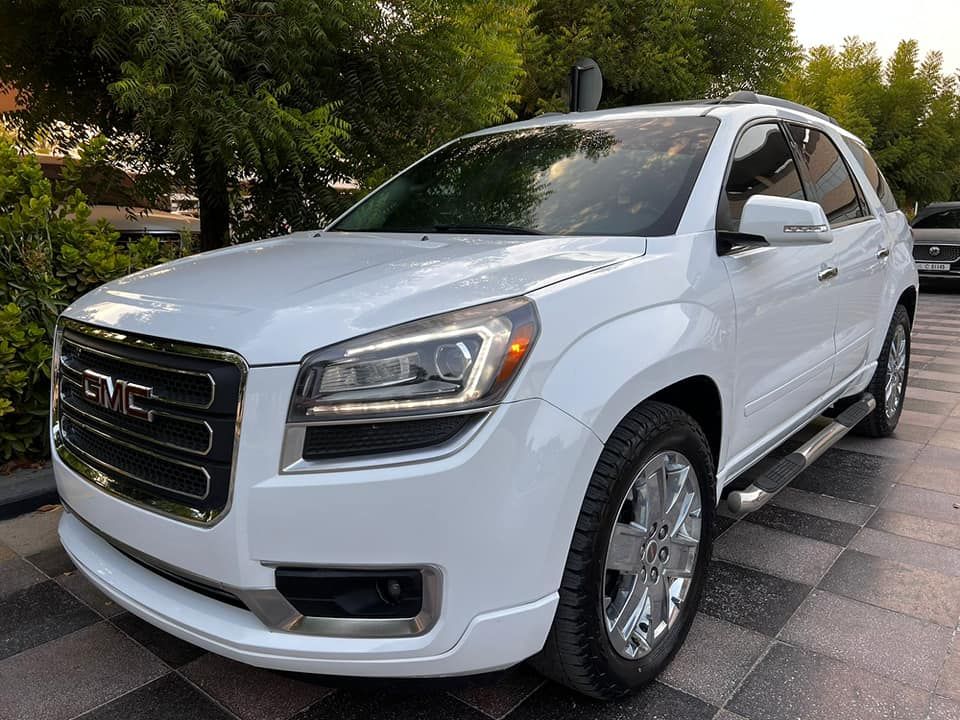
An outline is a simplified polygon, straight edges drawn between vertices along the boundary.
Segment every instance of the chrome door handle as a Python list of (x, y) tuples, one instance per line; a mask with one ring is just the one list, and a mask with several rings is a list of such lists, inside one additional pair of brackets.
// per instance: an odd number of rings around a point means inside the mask
[(821, 282), (831, 279), (837, 276), (840, 270), (836, 267), (828, 267), (819, 271), (818, 276), (818, 280)]
[(875, 254), (878, 259), (886, 259), (890, 254), (890, 250), (886, 247), (880, 247)]

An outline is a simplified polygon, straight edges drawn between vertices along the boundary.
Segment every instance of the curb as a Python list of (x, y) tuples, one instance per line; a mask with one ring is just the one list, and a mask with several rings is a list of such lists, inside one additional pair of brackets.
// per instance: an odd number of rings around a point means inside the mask
[(35, 510), (43, 505), (59, 503), (59, 498), (52, 469), (52, 467), (36, 469), (18, 470), (9, 475), (0, 476), (0, 520), (8, 519)]

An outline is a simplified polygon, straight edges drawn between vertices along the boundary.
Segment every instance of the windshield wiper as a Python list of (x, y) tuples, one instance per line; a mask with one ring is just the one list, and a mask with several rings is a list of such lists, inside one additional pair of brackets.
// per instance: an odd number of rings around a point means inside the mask
[(534, 229), (511, 225), (489, 224), (442, 224), (433, 226), (432, 230), (438, 232), (468, 232), (482, 234), (531, 235), (542, 235), (543, 233)]

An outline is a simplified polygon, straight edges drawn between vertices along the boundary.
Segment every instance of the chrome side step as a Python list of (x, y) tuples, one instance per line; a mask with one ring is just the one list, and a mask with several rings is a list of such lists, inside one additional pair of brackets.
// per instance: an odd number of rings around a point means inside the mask
[(738, 515), (758, 510), (784, 488), (805, 469), (865, 418), (876, 408), (876, 401), (872, 395), (865, 393), (860, 400), (846, 409), (816, 435), (792, 453), (767, 470), (745, 489), (731, 492), (726, 500), (730, 511)]

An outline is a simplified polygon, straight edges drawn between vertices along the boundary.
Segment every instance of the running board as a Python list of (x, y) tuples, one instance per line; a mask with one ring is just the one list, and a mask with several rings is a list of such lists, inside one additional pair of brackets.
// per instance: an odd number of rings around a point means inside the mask
[(727, 502), (730, 511), (738, 515), (755, 511), (765, 504), (784, 488), (804, 470), (872, 412), (877, 405), (873, 395), (864, 394), (860, 400), (847, 408), (816, 435), (799, 448), (767, 470), (745, 489), (731, 492), (728, 497)]

